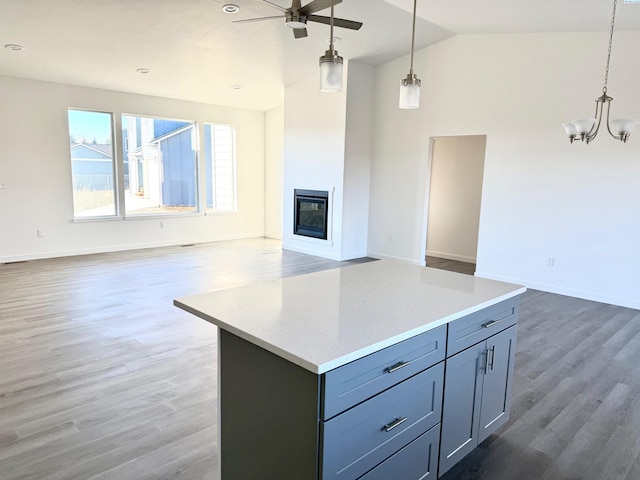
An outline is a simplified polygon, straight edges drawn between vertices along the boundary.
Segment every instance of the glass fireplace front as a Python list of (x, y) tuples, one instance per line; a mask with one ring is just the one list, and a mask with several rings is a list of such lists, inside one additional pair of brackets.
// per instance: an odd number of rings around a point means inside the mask
[(295, 198), (294, 205), (294, 234), (299, 235), (327, 240), (328, 208), (328, 191), (322, 191), (294, 189)]

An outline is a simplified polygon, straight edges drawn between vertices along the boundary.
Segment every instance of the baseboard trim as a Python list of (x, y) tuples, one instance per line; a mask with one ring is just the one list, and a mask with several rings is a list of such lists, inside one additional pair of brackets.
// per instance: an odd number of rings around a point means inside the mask
[(76, 256), (136, 250), (176, 246), (188, 244), (201, 244), (225, 241), (264, 237), (264, 234), (241, 234), (239, 235), (230, 235), (218, 236), (209, 240), (184, 240), (161, 241), (113, 246), (105, 246), (79, 249), (44, 252), (38, 252), (30, 254), (25, 254), (0, 257), (0, 264), (4, 264), (27, 261)]
[(375, 252), (368, 252), (367, 256), (378, 259), (388, 259), (402, 262), (420, 266), (425, 266), (425, 261), (419, 261), (412, 259), (384, 254)]
[(640, 310), (640, 303), (637, 299), (614, 297), (600, 294), (596, 292), (577, 290), (563, 287), (556, 285), (529, 281), (525, 279), (492, 274), (486, 272), (476, 271), (475, 276), (488, 279), (523, 285), (531, 289), (544, 291), (549, 293), (553, 293), (602, 303)]

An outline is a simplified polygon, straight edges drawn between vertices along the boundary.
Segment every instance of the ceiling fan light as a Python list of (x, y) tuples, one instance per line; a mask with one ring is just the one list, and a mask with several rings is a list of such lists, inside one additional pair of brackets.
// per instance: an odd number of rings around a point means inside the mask
[(402, 80), (400, 88), (399, 104), (399, 108), (404, 109), (415, 109), (419, 108), (420, 100), (420, 94), (421, 80), (414, 74), (408, 74), (406, 78)]
[(337, 93), (342, 91), (343, 75), (343, 58), (334, 50), (327, 50), (324, 55), (320, 57), (319, 61), (320, 67), (320, 91), (323, 93)]
[(298, 20), (293, 20), (289, 21), (286, 21), (285, 24), (288, 27), (294, 29), (302, 29), (306, 28), (306, 23), (303, 22)]
[(299, 15), (288, 12), (286, 14), (285, 25), (290, 28), (295, 29), (302, 29), (306, 28), (306, 17), (302, 17)]

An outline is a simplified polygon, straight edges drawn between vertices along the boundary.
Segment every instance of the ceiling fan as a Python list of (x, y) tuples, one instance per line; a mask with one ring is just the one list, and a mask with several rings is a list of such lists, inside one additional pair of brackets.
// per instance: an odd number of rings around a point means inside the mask
[[(315, 12), (331, 7), (332, 0), (313, 0), (302, 8), (301, 0), (292, 0), (292, 4), (290, 8), (285, 8), (269, 0), (262, 0), (265, 2), (282, 11), (284, 15), (262, 17), (235, 21), (232, 23), (246, 23), (281, 18), (285, 18), (285, 25), (293, 29), (294, 38), (303, 38), (308, 36), (306, 28), (307, 21), (310, 21), (329, 25), (332, 17), (314, 15)], [(362, 27), (362, 23), (354, 21), (337, 18), (333, 18), (333, 26), (357, 30)], [(333, 5), (343, 2), (342, 0), (333, 0)]]

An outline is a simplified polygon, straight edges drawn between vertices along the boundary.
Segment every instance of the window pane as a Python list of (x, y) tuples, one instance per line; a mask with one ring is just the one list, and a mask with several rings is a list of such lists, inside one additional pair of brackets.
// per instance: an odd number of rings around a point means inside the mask
[(69, 130), (72, 170), (74, 217), (80, 218), (116, 215), (116, 208), (114, 174), (114, 164), (112, 138), (112, 116), (108, 113), (73, 110), (68, 110)]
[(235, 190), (235, 138), (233, 126), (227, 125), (221, 125), (205, 124), (205, 160), (207, 176), (207, 187), (206, 198), (208, 211), (235, 211), (236, 207)]
[(123, 134), (125, 189), (125, 210), (127, 215), (138, 215), (194, 212), (198, 210), (197, 205), (196, 131), (194, 123), (181, 121), (134, 116), (122, 116)]

